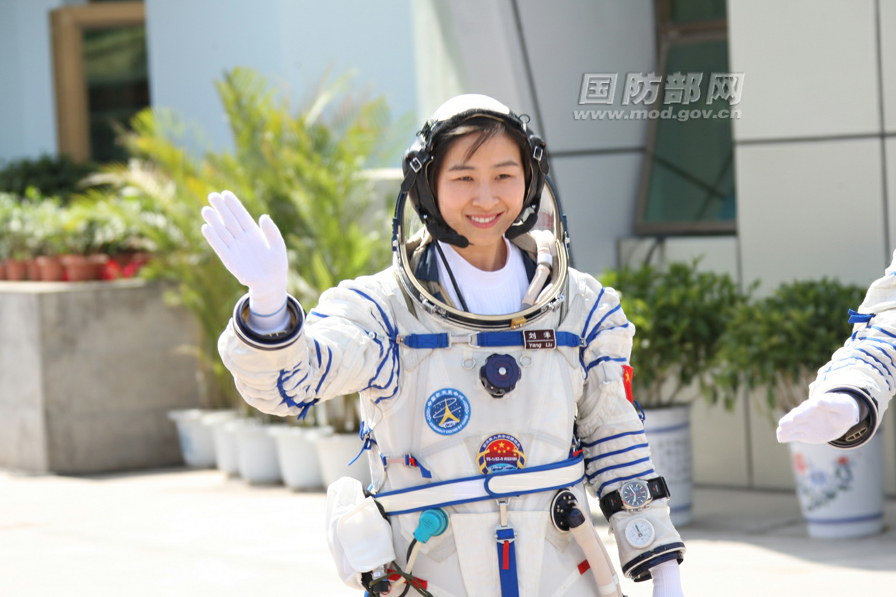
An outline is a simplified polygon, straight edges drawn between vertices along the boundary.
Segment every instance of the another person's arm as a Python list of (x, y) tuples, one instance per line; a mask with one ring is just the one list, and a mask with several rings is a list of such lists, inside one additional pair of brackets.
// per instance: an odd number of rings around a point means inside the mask
[(875, 281), (870, 287), (860, 308), (853, 333), (846, 342), (819, 371), (816, 381), (810, 385), (808, 399), (781, 418), (777, 431), (777, 437), (780, 442), (800, 441), (808, 443), (827, 443), (840, 448), (856, 447), (868, 441), (874, 435), (891, 398), (896, 391), (896, 254), (894, 261), (886, 271), (885, 276)]

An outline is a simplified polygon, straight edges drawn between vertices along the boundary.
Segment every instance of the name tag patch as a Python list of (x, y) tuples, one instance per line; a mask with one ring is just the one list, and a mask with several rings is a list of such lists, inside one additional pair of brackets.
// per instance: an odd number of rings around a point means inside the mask
[(556, 336), (554, 330), (548, 329), (546, 330), (529, 330), (523, 332), (525, 350), (556, 349)]

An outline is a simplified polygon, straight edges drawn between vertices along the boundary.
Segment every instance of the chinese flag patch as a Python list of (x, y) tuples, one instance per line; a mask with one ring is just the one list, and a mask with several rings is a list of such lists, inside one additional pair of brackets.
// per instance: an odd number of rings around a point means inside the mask
[(629, 365), (623, 365), (623, 378), (626, 395), (626, 397), (630, 403), (633, 403), (632, 381), (634, 374), (633, 368)]

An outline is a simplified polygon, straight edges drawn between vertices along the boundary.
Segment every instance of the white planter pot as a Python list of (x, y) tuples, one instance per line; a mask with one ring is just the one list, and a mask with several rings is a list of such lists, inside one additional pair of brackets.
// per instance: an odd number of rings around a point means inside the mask
[(236, 439), (238, 458), (238, 470), (241, 477), (250, 484), (266, 484), (277, 483), (281, 481), (281, 473), (277, 453), (276, 444), (269, 432), (269, 428), (260, 424), (253, 420), (241, 420), (234, 428)]
[(215, 456), (215, 464), (218, 470), (234, 475), (238, 474), (238, 461), (236, 443), (234, 432), (235, 427), (234, 423), (238, 416), (236, 411), (229, 410), (206, 414), (201, 420), (212, 432)]
[(340, 477), (351, 477), (360, 481), (363, 487), (369, 486), (371, 482), (368, 457), (364, 453), (350, 467), (349, 464), (358, 454), (362, 446), (362, 441), (357, 434), (335, 434), (316, 438), (317, 450), (323, 484), (326, 488)]
[(317, 427), (306, 427), (273, 426), (268, 429), (276, 443), (279, 462), (284, 484), (291, 489), (304, 490), (322, 488), (323, 484), (315, 441), (316, 437), (331, 435), (333, 431), (332, 427), (321, 428)]
[(168, 418), (176, 424), (183, 459), (186, 466), (193, 468), (210, 468), (215, 466), (215, 454), (213, 437), (211, 429), (202, 424), (202, 417), (211, 412), (198, 409), (168, 411)]
[(807, 444), (795, 442), (790, 444), (791, 458), (802, 514), (807, 523), (809, 537), (826, 539), (860, 537), (880, 533), (883, 527), (884, 504), (883, 477), (883, 448), (882, 433), (877, 433), (870, 441), (856, 449), (848, 450), (839, 450), (826, 444)]
[(692, 480), (693, 460), (691, 446), (690, 405), (645, 410), (644, 428), (656, 473), (664, 477), (671, 495), (669, 502), (672, 522), (678, 528), (690, 523), (692, 519)]

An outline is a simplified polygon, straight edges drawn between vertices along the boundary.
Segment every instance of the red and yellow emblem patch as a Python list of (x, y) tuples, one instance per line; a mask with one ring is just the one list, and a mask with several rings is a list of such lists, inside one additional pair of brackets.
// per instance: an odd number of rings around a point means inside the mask
[(486, 439), (481, 445), (478, 455), (478, 464), (481, 473), (486, 475), (494, 472), (520, 469), (525, 467), (526, 459), (521, 443), (513, 436), (506, 434), (495, 434)]

